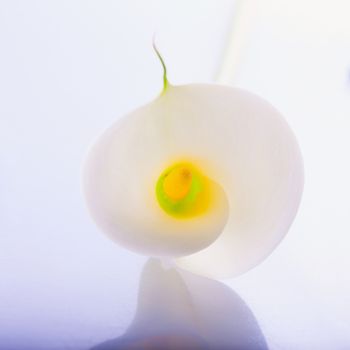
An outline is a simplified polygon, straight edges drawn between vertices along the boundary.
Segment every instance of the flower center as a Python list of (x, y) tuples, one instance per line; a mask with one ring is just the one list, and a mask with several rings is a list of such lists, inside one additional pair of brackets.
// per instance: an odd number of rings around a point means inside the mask
[(186, 197), (191, 189), (192, 181), (192, 175), (191, 171), (188, 167), (184, 166), (178, 166), (172, 170), (164, 177), (163, 186), (164, 194), (170, 199), (174, 201), (180, 200)]
[(163, 171), (158, 180), (156, 186), (156, 194), (159, 205), (165, 212), (172, 216), (179, 218), (190, 218), (198, 215), (204, 213), (207, 209), (211, 200), (210, 181), (204, 176), (190, 163), (176, 163)]

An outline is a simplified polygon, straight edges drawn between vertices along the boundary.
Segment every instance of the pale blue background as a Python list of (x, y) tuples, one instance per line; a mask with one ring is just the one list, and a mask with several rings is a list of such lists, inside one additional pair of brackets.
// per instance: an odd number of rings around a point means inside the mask
[[(0, 349), (83, 349), (123, 333), (135, 310), (139, 274), (146, 259), (120, 248), (101, 235), (86, 212), (80, 189), (81, 164), (88, 147), (98, 134), (123, 114), (154, 98), (161, 89), (161, 68), (151, 48), (152, 35), (156, 31), (158, 45), (167, 63), (170, 81), (174, 83), (212, 82), (219, 70), (235, 11), (235, 2), (226, 0), (176, 1), (87, 1), (1, 0), (0, 6)], [(248, 4), (242, 13), (245, 29), (241, 31), (235, 74), (227, 78), (236, 85), (258, 93), (280, 109), (296, 133), (304, 156), (306, 179), (303, 201), (297, 218), (288, 236), (278, 248), (264, 263), (245, 275), (227, 282), (249, 305), (257, 318), (271, 349), (347, 349), (350, 345), (350, 279), (349, 275), (350, 211), (350, 90), (349, 86), (350, 48), (349, 1), (247, 0)]]

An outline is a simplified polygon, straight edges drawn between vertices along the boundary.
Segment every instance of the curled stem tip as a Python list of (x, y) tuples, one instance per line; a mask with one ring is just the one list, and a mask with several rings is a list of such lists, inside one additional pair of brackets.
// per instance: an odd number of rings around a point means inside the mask
[(168, 86), (167, 71), (166, 66), (162, 57), (156, 46), (154, 39), (153, 38), (153, 43), (152, 45), (154, 50), (160, 61), (163, 68), (163, 92), (165, 91)]

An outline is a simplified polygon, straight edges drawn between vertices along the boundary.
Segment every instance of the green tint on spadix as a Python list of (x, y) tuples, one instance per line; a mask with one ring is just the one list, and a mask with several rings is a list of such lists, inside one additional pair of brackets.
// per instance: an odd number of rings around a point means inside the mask
[(177, 218), (191, 218), (204, 213), (208, 208), (211, 201), (210, 181), (197, 170), (191, 163), (184, 162), (174, 164), (162, 172), (156, 184), (156, 194), (159, 205), (167, 214)]

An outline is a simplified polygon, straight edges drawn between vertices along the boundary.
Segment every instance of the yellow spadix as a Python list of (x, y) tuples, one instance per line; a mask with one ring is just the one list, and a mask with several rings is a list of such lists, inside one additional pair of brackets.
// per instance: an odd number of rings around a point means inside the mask
[(162, 209), (171, 216), (179, 218), (191, 218), (205, 213), (209, 208), (212, 200), (211, 195), (212, 187), (209, 179), (208, 179), (197, 169), (190, 163), (177, 163), (166, 169), (160, 176), (156, 185), (156, 194), (158, 202)]

